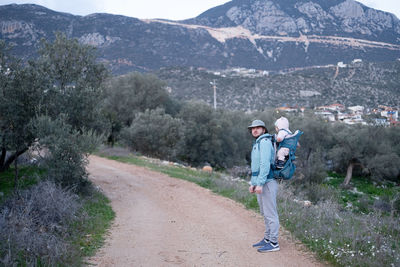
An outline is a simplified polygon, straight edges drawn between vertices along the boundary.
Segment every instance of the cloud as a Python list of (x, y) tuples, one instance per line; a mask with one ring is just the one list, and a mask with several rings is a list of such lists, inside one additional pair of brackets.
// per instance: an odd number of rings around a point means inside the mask
[(175, 19), (175, 20), (191, 18), (200, 14), (210, 8), (230, 1), (228, 0), (204, 0), (200, 1), (178, 0), (167, 0), (169, 1), (161, 0), (134, 0), (130, 1), (118, 0), (110, 1), (102, 0), (104, 8), (108, 13), (119, 14), (141, 18), (162, 18)]
[(398, 4), (398, 0), (357, 0), (357, 1), (362, 3), (367, 6), (375, 9), (384, 11), (389, 12), (395, 14), (399, 19), (400, 17), (400, 5)]
[(67, 1), (51, 0), (33, 0), (29, 1), (23, 0), (18, 0), (4, 1), (0, 0), (0, 4), (7, 4), (2, 2), (14, 3), (19, 4), (25, 4), (27, 3), (40, 5), (55, 11), (70, 13), (76, 15), (85, 15), (102, 11), (101, 1), (85, 0), (71, 0)]

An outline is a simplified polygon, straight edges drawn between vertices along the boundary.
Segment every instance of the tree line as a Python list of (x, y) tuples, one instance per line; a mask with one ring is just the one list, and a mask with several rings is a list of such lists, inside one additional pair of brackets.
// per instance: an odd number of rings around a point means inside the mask
[(327, 123), (311, 114), (282, 114), (270, 109), (248, 113), (222, 109), (215, 110), (206, 103), (198, 101), (181, 102), (171, 98), (167, 92), (165, 82), (150, 74), (131, 73), (113, 78), (103, 65), (97, 61), (95, 49), (58, 33), (54, 42), (43, 41), (37, 59), (24, 63), (17, 59), (12, 58), (5, 43), (0, 43), (0, 143), (1, 147), (0, 171), (6, 170), (18, 157), (29, 149), (36, 148), (47, 151), (42, 164), (56, 180), (66, 185), (85, 183), (87, 176), (85, 165), (89, 154), (101, 140), (112, 146), (116, 143), (127, 146), (133, 150), (146, 155), (196, 166), (207, 164), (217, 168), (227, 169), (248, 164), (252, 139), (247, 129), (251, 121), (256, 118), (264, 120), (270, 133), (274, 133), (274, 121), (283, 115), (288, 117), (293, 131), (299, 129), (305, 133), (300, 140), (301, 146), (297, 153), (298, 175), (312, 182), (319, 181), (325, 177), (327, 171), (336, 171), (347, 175), (344, 183), (348, 183), (354, 173), (376, 179), (388, 179), (399, 183), (400, 149), (400, 134), (397, 128), (386, 128), (374, 126), (361, 126)]
[[(247, 127), (254, 118), (264, 119), (270, 132), (274, 134), (274, 121), (282, 115), (288, 117), (291, 124), (291, 130), (301, 129), (305, 133), (300, 140), (300, 148), (297, 153), (298, 175), (312, 182), (322, 181), (327, 175), (327, 171), (335, 171), (347, 176), (343, 184), (348, 184), (353, 174), (374, 178), (400, 182), (400, 131), (395, 127), (388, 128), (376, 126), (348, 125), (341, 123), (328, 123), (310, 113), (292, 114), (283, 114), (271, 109), (249, 113), (220, 109), (215, 110), (206, 103), (193, 101), (179, 102), (169, 98), (165, 90), (165, 84), (152, 75), (134, 73), (116, 77), (106, 86), (107, 102), (105, 109), (108, 117), (114, 119), (113, 124), (118, 126), (112, 134), (112, 138), (138, 152), (147, 155), (197, 166), (209, 164), (217, 168), (230, 168), (237, 165), (242, 166), (249, 163), (249, 152), (252, 140)], [(124, 102), (119, 101), (122, 97)]]

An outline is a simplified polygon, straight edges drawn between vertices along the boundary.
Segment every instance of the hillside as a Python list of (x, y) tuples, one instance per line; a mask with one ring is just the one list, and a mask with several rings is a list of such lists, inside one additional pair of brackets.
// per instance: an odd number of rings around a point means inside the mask
[(359, 62), (349, 64), (345, 67), (331, 66), (305, 69), (284, 73), (249, 73), (240, 75), (234, 71), (225, 71), (213, 72), (195, 68), (164, 68), (155, 73), (161, 79), (165, 81), (172, 96), (182, 100), (197, 99), (203, 100), (213, 105), (213, 86), (209, 83), (215, 81), (217, 88), (217, 106), (231, 109), (252, 110), (261, 110), (266, 107), (276, 107), (286, 105), (312, 107), (335, 103), (340, 103), (347, 106), (356, 105), (361, 105), (372, 108), (378, 105), (398, 106), (400, 102), (400, 60), (395, 62), (377, 63)]

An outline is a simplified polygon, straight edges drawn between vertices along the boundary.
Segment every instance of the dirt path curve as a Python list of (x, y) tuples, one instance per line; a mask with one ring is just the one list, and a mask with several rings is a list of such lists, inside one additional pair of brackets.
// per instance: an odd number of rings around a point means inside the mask
[(92, 181), (99, 186), (111, 200), (111, 204), (117, 215), (105, 245), (89, 262), (98, 266), (218, 266), (322, 266), (310, 254), (303, 252), (295, 245), (281, 235), (280, 240), (281, 252), (259, 253), (250, 245), (262, 237), (263, 233), (263, 222), (260, 215), (252, 211), (247, 210), (241, 205), (231, 200), (216, 195), (211, 192), (192, 183), (177, 179), (143, 168), (98, 157), (91, 156), (88, 169)]

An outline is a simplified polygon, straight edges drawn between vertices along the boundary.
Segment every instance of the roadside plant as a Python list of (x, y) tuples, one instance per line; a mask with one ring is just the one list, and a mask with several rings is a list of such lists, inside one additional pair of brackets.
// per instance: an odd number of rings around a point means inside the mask
[(66, 187), (70, 187), (77, 191), (83, 191), (89, 183), (86, 168), (88, 155), (95, 150), (102, 140), (102, 136), (96, 135), (94, 131), (84, 129), (80, 131), (73, 129), (71, 125), (67, 124), (64, 115), (56, 120), (46, 117), (40, 117), (32, 121), (31, 127), (38, 137), (35, 144), (35, 148), (42, 157), (41, 165), (47, 170), (47, 174), (49, 178)]
[(4, 266), (28, 265), (29, 266), (45, 265), (52, 266), (64, 262), (70, 257), (69, 250), (70, 245), (67, 241), (70, 234), (70, 224), (78, 219), (77, 214), (80, 207), (77, 196), (70, 190), (61, 188), (51, 181), (42, 181), (26, 190), (20, 191), (16, 194), (8, 199), (0, 208), (0, 259)]
[(142, 113), (138, 113), (132, 122), (131, 126), (123, 129), (121, 135), (122, 141), (132, 149), (148, 155), (170, 160), (176, 159), (176, 155), (178, 147), (183, 137), (182, 127), (183, 123), (181, 119), (175, 118), (165, 113), (164, 109), (157, 109), (153, 110), (147, 110)]

